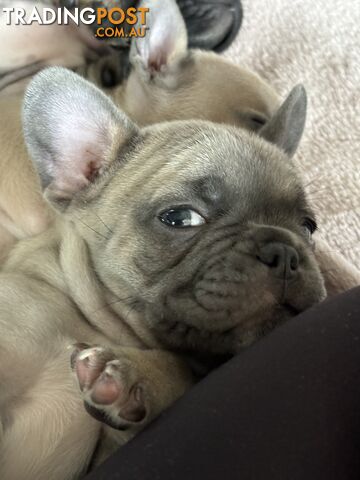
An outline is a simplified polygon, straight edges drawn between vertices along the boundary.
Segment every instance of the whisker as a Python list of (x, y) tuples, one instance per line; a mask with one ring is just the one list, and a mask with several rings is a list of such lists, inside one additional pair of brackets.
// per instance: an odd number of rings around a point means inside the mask
[[(308, 187), (313, 185), (316, 181), (320, 181), (322, 182), (324, 178), (324, 175), (319, 175), (321, 176), (317, 176), (310, 180), (306, 183), (303, 185), (306, 190)], [(329, 187), (324, 187), (327, 188)]]
[(125, 322), (129, 321), (128, 320), (128, 318), (132, 311), (136, 311), (135, 310), (134, 306), (130, 305), (128, 305), (128, 311), (123, 315), (124, 317)]
[(342, 273), (342, 269), (334, 267), (333, 268), (329, 268), (325, 270), (322, 270), (320, 269), (322, 275), (324, 275), (331, 272)]
[(342, 254), (345, 252), (351, 251), (353, 249), (359, 246), (357, 245), (359, 244), (352, 244), (354, 245), (347, 246), (335, 247), (327, 249), (319, 249), (317, 246), (316, 252), (321, 253), (329, 253)]
[(114, 233), (112, 229), (108, 226), (96, 212), (92, 211), (92, 213), (96, 215), (96, 216), (109, 232), (112, 234)]
[(106, 240), (108, 240), (108, 237), (107, 237), (96, 230), (92, 227), (90, 226), (79, 217), (74, 217), (79, 221), (85, 226), (96, 234), (100, 236)]
[(119, 298), (111, 302), (109, 302), (105, 304), (99, 308), (94, 311), (90, 312), (90, 316), (91, 315), (95, 314), (105, 309), (106, 308), (118, 303), (125, 302), (128, 300), (131, 300), (135, 297), (131, 296), (127, 296), (129, 297), (125, 297)]

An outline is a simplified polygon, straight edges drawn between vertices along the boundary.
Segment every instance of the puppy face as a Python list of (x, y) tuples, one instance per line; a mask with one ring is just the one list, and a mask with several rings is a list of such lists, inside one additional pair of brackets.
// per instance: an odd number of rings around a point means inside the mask
[[(137, 162), (124, 170), (127, 182), (114, 181), (107, 192), (107, 203), (125, 207), (117, 226), (107, 214), (105, 222), (116, 233), (99, 255), (93, 248), (96, 268), (104, 283), (110, 286), (119, 284), (120, 277), (127, 280), (116, 293), (125, 292), (143, 313), (144, 318), (168, 346), (224, 352), (249, 344), (279, 323), (319, 301), (323, 294), (322, 280), (312, 254), (311, 237), (314, 216), (307, 203), (296, 172), (286, 156), (262, 142), (256, 142), (244, 132), (227, 129), (214, 129), (208, 125), (175, 125), (157, 132), (150, 140), (161, 147), (157, 152), (158, 159), (143, 169), (150, 156), (140, 156)], [(107, 258), (119, 258), (104, 271)], [(138, 184), (140, 177), (148, 179), (143, 187)], [(184, 138), (176, 138), (179, 127)]]
[[(147, 23), (148, 30), (145, 37), (133, 40), (130, 57), (132, 68), (130, 75), (125, 84), (112, 91), (116, 103), (139, 125), (148, 125), (164, 121), (175, 120), (200, 119), (240, 126), (252, 131), (258, 131), (271, 117), (279, 107), (278, 98), (274, 91), (256, 75), (239, 67), (220, 56), (212, 53), (188, 49), (186, 27), (175, 0), (165, 0), (161, 2), (150, 0), (145, 0), (141, 6), (148, 8)], [(105, 59), (101, 59), (100, 64), (90, 69), (90, 77), (99, 83), (104, 72), (108, 75), (123, 78), (123, 67), (117, 59), (109, 62)]]
[(117, 297), (121, 315), (134, 308), (148, 327), (170, 348), (220, 353), (234, 352), (249, 344), (279, 323), (321, 300), (325, 294), (322, 280), (312, 252), (311, 234), (315, 227), (313, 214), (307, 203), (303, 189), (289, 158), (295, 150), (303, 129), (306, 103), (304, 89), (297, 87), (258, 136), (239, 129), (202, 122), (174, 122), (139, 130), (103, 95), (87, 82), (62, 69), (49, 69), (38, 76), (29, 88), (24, 109), (24, 124), (27, 143), (43, 182), (46, 198), (71, 221), (87, 243), (99, 281)]

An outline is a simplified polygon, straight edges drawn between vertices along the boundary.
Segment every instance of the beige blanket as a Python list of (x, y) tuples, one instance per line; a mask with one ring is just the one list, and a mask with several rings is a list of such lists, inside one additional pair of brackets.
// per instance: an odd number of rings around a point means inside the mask
[(360, 6), (359, 0), (242, 0), (244, 9), (244, 21), (239, 37), (225, 55), (239, 64), (250, 67), (266, 79), (284, 96), (294, 84), (301, 82), (306, 86), (309, 97), (308, 117), (305, 135), (296, 159), (314, 206), (317, 211), (320, 235), (327, 241), (331, 252), (340, 251), (354, 267), (360, 270)]

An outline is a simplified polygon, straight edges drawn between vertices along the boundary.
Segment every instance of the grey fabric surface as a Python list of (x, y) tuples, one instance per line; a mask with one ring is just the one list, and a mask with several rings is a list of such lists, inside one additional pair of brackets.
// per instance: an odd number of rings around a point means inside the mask
[(302, 174), (313, 205), (317, 213), (320, 233), (328, 242), (332, 250), (341, 252), (360, 270), (360, 27), (360, 1), (354, 0), (243, 0), (244, 18), (242, 28), (235, 42), (225, 54), (230, 59), (254, 70), (273, 85), (280, 94), (285, 95), (295, 83), (303, 82), (308, 92), (309, 100), (308, 116), (305, 134), (295, 160)]

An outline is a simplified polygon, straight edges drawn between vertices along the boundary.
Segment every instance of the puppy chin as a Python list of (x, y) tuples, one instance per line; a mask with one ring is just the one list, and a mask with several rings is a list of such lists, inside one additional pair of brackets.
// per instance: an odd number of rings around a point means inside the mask
[[(288, 304), (275, 306), (271, 309), (262, 310), (245, 318), (234, 311), (231, 327), (215, 330), (197, 326), (193, 318), (187, 318), (186, 314), (180, 315), (178, 310), (164, 312), (160, 313), (153, 310), (147, 312), (147, 320), (158, 339), (168, 348), (189, 352), (198, 352), (217, 355), (233, 355), (246, 348), (281, 324), (297, 315), (302, 311)], [(219, 326), (223, 318), (219, 317)], [(204, 317), (209, 313), (204, 311)]]
[(229, 304), (220, 308), (211, 310), (201, 307), (199, 302), (193, 300), (193, 296), (185, 293), (168, 296), (164, 302), (160, 302), (155, 306), (149, 307), (147, 314), (148, 323), (157, 337), (167, 348), (218, 355), (229, 354), (233, 355), (248, 347), (280, 325), (294, 317), (323, 300), (326, 294), (322, 278), (314, 275), (310, 283), (313, 288), (299, 288), (297, 284), (290, 285), (280, 302), (279, 294), (264, 288), (262, 295), (247, 295), (246, 311), (242, 307), (245, 303), (242, 301), (234, 307), (229, 296)]
[(275, 307), (270, 317), (262, 322), (252, 326), (249, 324), (247, 328), (240, 324), (235, 333), (236, 338), (234, 353), (240, 353), (243, 349), (247, 348), (260, 339), (270, 333), (276, 328), (298, 315), (301, 311), (288, 304), (280, 305)]

